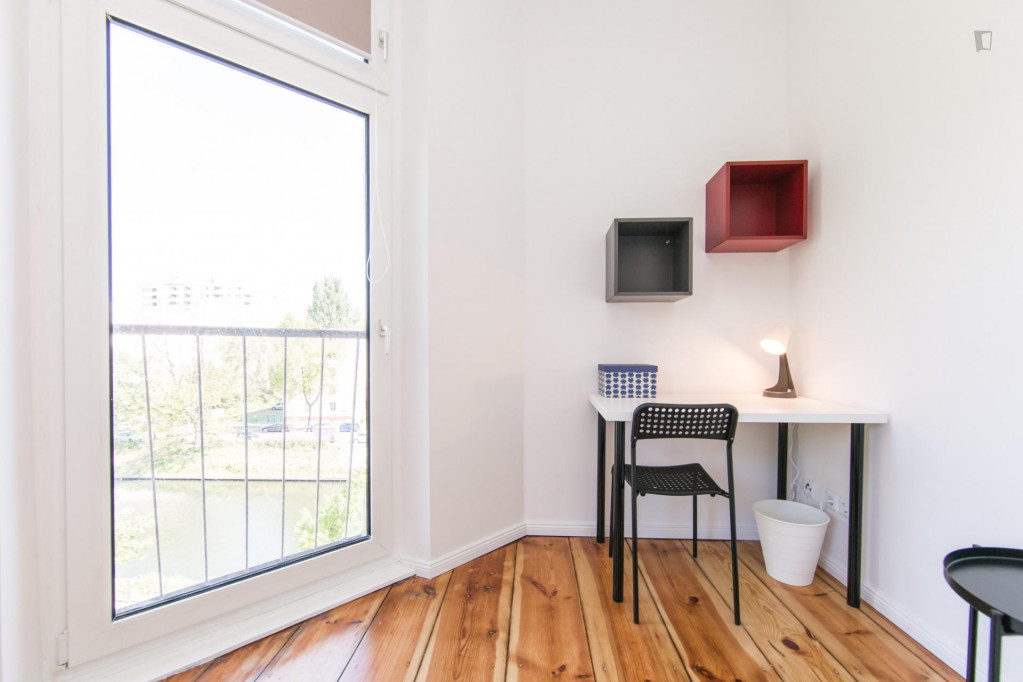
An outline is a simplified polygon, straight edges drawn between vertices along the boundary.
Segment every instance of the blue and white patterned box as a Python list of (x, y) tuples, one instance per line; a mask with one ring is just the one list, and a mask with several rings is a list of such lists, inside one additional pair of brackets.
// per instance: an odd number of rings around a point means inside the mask
[(598, 364), (598, 389), (600, 395), (606, 397), (655, 398), (657, 391), (657, 375), (658, 367), (654, 365), (638, 364), (625, 365), (621, 364)]

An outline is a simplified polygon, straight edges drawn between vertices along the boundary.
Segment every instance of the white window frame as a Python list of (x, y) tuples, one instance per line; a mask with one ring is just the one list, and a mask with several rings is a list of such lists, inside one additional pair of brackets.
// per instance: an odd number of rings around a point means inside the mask
[[(223, 0), (67, 0), (62, 7), (63, 248), (64, 374), (68, 663), (70, 668), (194, 627), (218, 616), (289, 595), (308, 594), (312, 587), (330, 588), (372, 563), (393, 556), (393, 520), (390, 367), (380, 338), (370, 333), (372, 465), (370, 487), (372, 537), (365, 541), (114, 621), (111, 550), (109, 293), (108, 289), (107, 20), (111, 16), (370, 115), (370, 186), (381, 192), (380, 201), (371, 201), (370, 252), (382, 254), (384, 222), (372, 213), (377, 206), (389, 206), (390, 126), (386, 94), (373, 87), (387, 80), (386, 69), (368, 65), (312, 40), (304, 41), (296, 30), (276, 20), (270, 22), (242, 4)], [(390, 314), (391, 281), (386, 278), (371, 285), (370, 332)]]

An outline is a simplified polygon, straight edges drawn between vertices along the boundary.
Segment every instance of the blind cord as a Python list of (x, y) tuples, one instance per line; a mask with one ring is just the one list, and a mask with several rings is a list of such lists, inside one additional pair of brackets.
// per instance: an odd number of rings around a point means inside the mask
[[(366, 278), (370, 285), (377, 284), (385, 278), (391, 265), (391, 254), (383, 217), (383, 211), (379, 186), (379, 115), (380, 109), (378, 80), (379, 82), (379, 66), (375, 66), (373, 70), (373, 114), (371, 130), (371, 144), (372, 148), (371, 167), (371, 182), (369, 246), (365, 269)], [(374, 278), (373, 269), (373, 230), (374, 226), (378, 227), (384, 253), (384, 264), (382, 272)], [(375, 4), (374, 2), (372, 25), (376, 28)]]

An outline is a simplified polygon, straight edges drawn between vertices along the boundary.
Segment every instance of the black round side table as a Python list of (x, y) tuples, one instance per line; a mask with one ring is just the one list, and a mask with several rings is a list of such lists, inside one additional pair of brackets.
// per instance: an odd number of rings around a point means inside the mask
[(954, 591), (968, 603), (970, 607), (966, 682), (975, 682), (977, 615), (980, 611), (991, 618), (991, 628), (989, 658), (989, 681), (997, 682), (1000, 678), (1001, 640), (1003, 635), (1023, 634), (1023, 550), (975, 546), (950, 552), (944, 559), (944, 577)]

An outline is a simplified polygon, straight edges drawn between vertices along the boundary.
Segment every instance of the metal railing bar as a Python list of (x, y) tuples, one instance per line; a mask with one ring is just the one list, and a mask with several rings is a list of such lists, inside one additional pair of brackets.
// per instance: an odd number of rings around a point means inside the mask
[(249, 567), (249, 546), (250, 526), (249, 489), (249, 434), (248, 411), (247, 370), (247, 338), (244, 334), (241, 338), (242, 344), (243, 390), (243, 417), (245, 433), (244, 453), (245, 509), (245, 561), (246, 571)]
[(283, 391), (282, 414), (283, 425), (282, 426), (282, 453), (281, 502), (282, 506), (281, 513), (281, 561), (284, 557), (285, 532), (286, 492), (286, 459), (287, 437), (287, 401), (288, 355), (288, 336), (283, 337), (283, 354), (284, 358), (283, 369)]
[(204, 572), (204, 581), (208, 582), (209, 578), (208, 538), (207, 515), (207, 504), (205, 470), (205, 445), (202, 374), (202, 350), (201, 337), (196, 334), (198, 404), (199, 416), (200, 458), (201, 471), (202, 495), (203, 538)]
[(325, 329), (232, 327), (207, 326), (164, 325), (128, 324), (114, 324), (111, 331), (116, 334), (127, 334), (201, 336), (216, 336), (290, 338), (354, 338), (359, 339), (366, 338), (366, 330), (347, 330)]
[[(281, 482), (279, 477), (269, 478), (253, 478), (245, 479), (238, 477), (206, 477), (206, 481), (210, 483), (240, 483), (244, 482), (271, 483)], [(155, 480), (162, 482), (195, 482), (200, 480), (199, 478), (178, 476), (159, 476)], [(151, 481), (149, 476), (124, 476), (113, 478), (117, 482), (128, 482)], [(287, 482), (298, 483), (316, 483), (317, 479), (309, 477), (303, 478), (289, 478)], [(341, 483), (347, 481), (342, 477), (334, 478), (321, 478), (320, 481), (330, 483)]]
[[(325, 369), (325, 337), (321, 337), (321, 378), (318, 397), (319, 405), (319, 420), (318, 427), (316, 483), (315, 502), (314, 529), (314, 548), (318, 546), (318, 537), (320, 502), (320, 484), (322, 441), (323, 411), (323, 396)], [(351, 429), (354, 430), (354, 418)]]
[(150, 457), (151, 481), (154, 521), (154, 527), (157, 561), (158, 585), (160, 597), (164, 595), (162, 580), (162, 559), (157, 504), (157, 497), (155, 467), (155, 454), (151, 413), (151, 403), (146, 338), (144, 334), (140, 336), (141, 340), (146, 398), (147, 430)]
[[(351, 522), (356, 411), (359, 397), (359, 373), (362, 340), (368, 338), (366, 331), (303, 329), (264, 329), (241, 327), (142, 325), (112, 325), (112, 333), (139, 335), (142, 353), (146, 406), (149, 475), (111, 477), (116, 482), (148, 481), (152, 502), (159, 598), (167, 596), (162, 578), (162, 540), (159, 519), (158, 482), (199, 482), (201, 489), (203, 536), (204, 584), (210, 584), (210, 565), (208, 483), (243, 483), (245, 503), (245, 571), (251, 570), (251, 536), (253, 529), (251, 514), (251, 483), (281, 484), (281, 534), (279, 559), (269, 563), (290, 561), (285, 554), (287, 535), (287, 483), (315, 484), (314, 550), (351, 541)], [(148, 356), (148, 339), (149, 335), (194, 337), (196, 350), (198, 429), (200, 464), (199, 476), (158, 476), (156, 472), (152, 389)], [(204, 365), (204, 336), (237, 337), (241, 339), (243, 383), (244, 474), (240, 477), (206, 476), (206, 443)], [(282, 477), (252, 477), (249, 440), (253, 432), (249, 421), (247, 340), (249, 336), (283, 340), (283, 394), (281, 406)], [(289, 338), (320, 338), (321, 356), (317, 436), (316, 476), (287, 479), (287, 442)], [(352, 339), (355, 344), (347, 474), (333, 477), (323, 477), (324, 398), (326, 366), (325, 346), (328, 339)], [(319, 544), (323, 483), (346, 486), (345, 525), (342, 538)]]
[(358, 376), (360, 349), (361, 345), (360, 341), (356, 339), (355, 346), (356, 346), (354, 363), (352, 405), (351, 410), (352, 427), (350, 433), (349, 454), (347, 480), (346, 507), (344, 539), (349, 540), (349, 527), (351, 507), (351, 481), (353, 461), (355, 429), (355, 412), (358, 395)]

